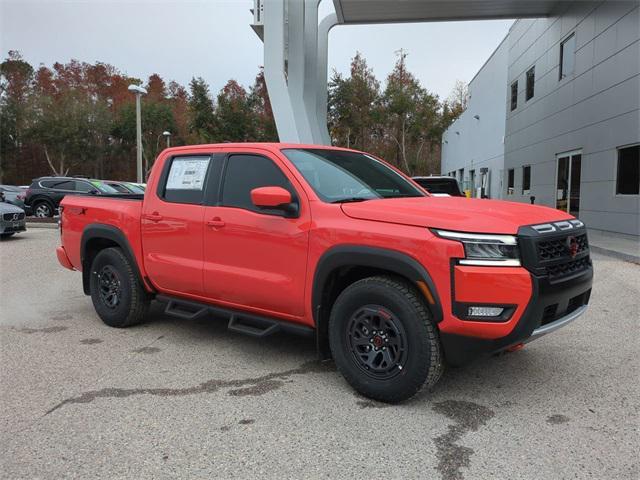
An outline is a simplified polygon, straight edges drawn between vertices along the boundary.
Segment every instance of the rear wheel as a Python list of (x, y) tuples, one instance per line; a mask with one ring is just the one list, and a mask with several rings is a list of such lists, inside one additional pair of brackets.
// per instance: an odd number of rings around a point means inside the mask
[(424, 385), (430, 388), (437, 382), (443, 371), (442, 353), (436, 327), (432, 322), (429, 311), (422, 297), (409, 282), (394, 277), (380, 276), (363, 279), (349, 286), (340, 294), (332, 309), (329, 326), (330, 347), (338, 369), (357, 391), (368, 397), (385, 402), (394, 403), (410, 398)]
[(150, 298), (138, 278), (130, 262), (120, 248), (107, 248), (99, 252), (92, 263), (90, 275), (90, 291), (93, 304), (96, 311), (105, 324), (113, 327), (122, 328), (141, 323), (147, 313), (150, 302)]
[(40, 218), (52, 217), (54, 212), (53, 207), (48, 202), (44, 201), (40, 201), (35, 204), (33, 208), (33, 216)]

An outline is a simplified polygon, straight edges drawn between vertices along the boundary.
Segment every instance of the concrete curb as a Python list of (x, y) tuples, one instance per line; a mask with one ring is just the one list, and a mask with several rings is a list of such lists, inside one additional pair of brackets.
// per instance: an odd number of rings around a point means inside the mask
[(590, 245), (589, 248), (594, 252), (607, 256), (628, 262), (640, 265), (640, 256), (636, 256), (600, 247), (594, 245)]

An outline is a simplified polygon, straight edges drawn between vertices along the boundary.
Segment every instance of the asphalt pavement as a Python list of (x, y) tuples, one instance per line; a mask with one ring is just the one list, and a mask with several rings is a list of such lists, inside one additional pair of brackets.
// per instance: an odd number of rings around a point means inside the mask
[(639, 479), (640, 343), (640, 264), (594, 253), (595, 281), (589, 312), (569, 326), (532, 343), (518, 352), (483, 360), (469, 367), (448, 370), (432, 392), (424, 391), (403, 405), (389, 406), (360, 397), (344, 382), (331, 363), (316, 362), (313, 340), (281, 334), (260, 340), (227, 331), (223, 320), (212, 318), (186, 322), (165, 316), (156, 305), (147, 324), (123, 330), (109, 328), (95, 315), (90, 299), (82, 294), (81, 274), (60, 268), (54, 255), (59, 233), (55, 230), (34, 228), (0, 244), (0, 477), (8, 479), (274, 478), (507, 479)]

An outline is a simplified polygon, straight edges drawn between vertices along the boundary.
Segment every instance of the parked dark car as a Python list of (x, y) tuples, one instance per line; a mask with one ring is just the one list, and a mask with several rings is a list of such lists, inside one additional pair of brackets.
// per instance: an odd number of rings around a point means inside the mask
[(3, 239), (7, 238), (15, 234), (26, 230), (25, 217), (25, 212), (17, 206), (4, 202), (0, 202), (0, 238)]
[(458, 183), (455, 178), (446, 176), (424, 176), (420, 177), (413, 177), (412, 179), (431, 194), (437, 196), (449, 196), (462, 197), (466, 196), (461, 191)]
[(26, 196), (26, 188), (8, 185), (0, 185), (0, 200), (14, 205), (24, 210), (28, 214), (30, 213), (25, 205), (24, 201)]
[(119, 193), (130, 194), (144, 194), (145, 190), (138, 184), (131, 183), (129, 182), (119, 181), (105, 180), (104, 183), (118, 191)]
[(117, 190), (100, 180), (82, 178), (66, 177), (43, 177), (34, 179), (26, 193), (25, 205), (31, 208), (34, 216), (39, 217), (52, 217), (56, 212), (62, 199), (67, 195), (90, 194), (98, 195), (109, 194), (118, 194)]

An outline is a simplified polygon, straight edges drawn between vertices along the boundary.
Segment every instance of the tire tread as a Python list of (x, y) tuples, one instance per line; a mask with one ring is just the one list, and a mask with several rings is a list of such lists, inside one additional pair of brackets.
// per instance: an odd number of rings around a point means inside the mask
[[(421, 359), (419, 363), (428, 365), (426, 373), (410, 376), (410, 383), (404, 386), (402, 390), (381, 389), (373, 393), (360, 391), (365, 395), (387, 403), (396, 403), (407, 399), (414, 395), (422, 388), (431, 389), (442, 376), (444, 369), (444, 361), (437, 328), (432, 321), (430, 312), (425, 300), (411, 284), (402, 278), (384, 275), (379, 275), (365, 278), (355, 282), (349, 286), (343, 291), (335, 302), (334, 307), (344, 298), (353, 292), (362, 288), (368, 289), (374, 286), (383, 287), (400, 295), (410, 306), (417, 313), (417, 317), (426, 332), (426, 341), (428, 348), (416, 353), (422, 355), (428, 350), (430, 357)], [(354, 374), (336, 361), (338, 369), (352, 386), (357, 387), (358, 382)], [(336, 319), (333, 310), (329, 327), (331, 332), (335, 326)], [(332, 342), (332, 349), (335, 348), (335, 342)]]

